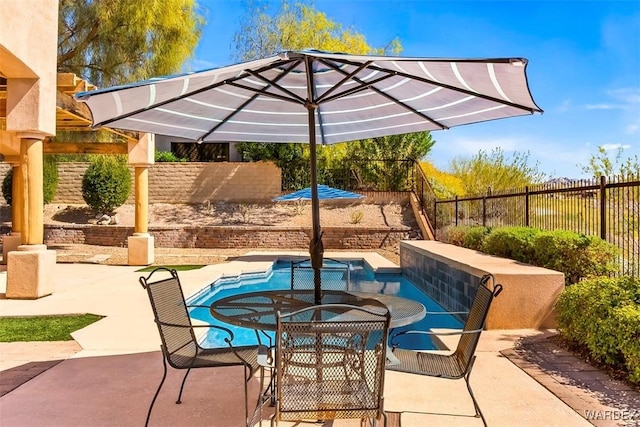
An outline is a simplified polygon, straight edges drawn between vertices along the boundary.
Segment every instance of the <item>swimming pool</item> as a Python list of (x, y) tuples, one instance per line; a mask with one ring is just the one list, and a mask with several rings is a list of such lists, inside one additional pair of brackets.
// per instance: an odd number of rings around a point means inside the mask
[[(277, 261), (268, 272), (247, 274), (219, 279), (189, 299), (187, 304), (210, 306), (212, 302), (227, 296), (243, 293), (267, 290), (289, 289), (291, 285), (291, 261)], [(364, 292), (388, 294), (411, 299), (421, 302), (428, 312), (446, 312), (443, 308), (410, 282), (402, 274), (375, 274), (361, 261), (350, 261), (348, 264), (349, 290)], [(192, 318), (231, 329), (234, 334), (234, 345), (249, 345), (258, 343), (254, 330), (230, 325), (213, 318), (208, 308), (193, 308), (190, 313)], [(432, 316), (428, 315), (420, 321), (410, 325), (393, 329), (392, 334), (405, 330), (428, 330), (432, 328), (462, 328), (461, 322), (452, 315), (445, 314)], [(400, 342), (401, 347), (409, 349), (434, 349), (437, 347), (427, 335), (409, 335)], [(203, 338), (202, 345), (206, 347), (224, 347), (226, 334), (213, 329)], [(346, 288), (345, 270), (323, 270), (322, 278), (333, 283), (342, 280)]]

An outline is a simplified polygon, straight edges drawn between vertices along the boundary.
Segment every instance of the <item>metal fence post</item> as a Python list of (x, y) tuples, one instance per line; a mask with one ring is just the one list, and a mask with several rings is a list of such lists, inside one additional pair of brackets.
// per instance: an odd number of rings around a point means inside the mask
[(458, 221), (459, 213), (458, 208), (459, 210), (458, 201), (458, 197), (456, 194), (455, 199), (455, 226), (458, 226)]
[(483, 196), (482, 203), (482, 210), (483, 208), (482, 215), (482, 223), (483, 227), (486, 227), (486, 200), (487, 200), (486, 196)]
[(530, 221), (530, 217), (529, 192), (529, 186), (526, 186), (525, 189), (525, 226), (529, 227)]
[(437, 213), (438, 203), (437, 199), (434, 198), (434, 202), (433, 219), (433, 232), (435, 240), (437, 240)]
[(606, 204), (607, 206), (606, 199), (606, 177), (603, 175), (601, 175), (600, 180), (600, 235), (601, 239), (606, 240)]

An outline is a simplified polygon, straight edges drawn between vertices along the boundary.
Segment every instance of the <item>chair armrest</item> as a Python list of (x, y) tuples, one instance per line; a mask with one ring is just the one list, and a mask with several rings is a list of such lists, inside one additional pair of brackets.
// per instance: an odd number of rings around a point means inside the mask
[(198, 328), (211, 328), (220, 330), (225, 332), (230, 336), (224, 338), (225, 342), (231, 343), (234, 338), (233, 332), (229, 329), (221, 326), (209, 324), (186, 325), (178, 324), (174, 324), (166, 322), (156, 321), (157, 325), (164, 326), (172, 327), (193, 329)]

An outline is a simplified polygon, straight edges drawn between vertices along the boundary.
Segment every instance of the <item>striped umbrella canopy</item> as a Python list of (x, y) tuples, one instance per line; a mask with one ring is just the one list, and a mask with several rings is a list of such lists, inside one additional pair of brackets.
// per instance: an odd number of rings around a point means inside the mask
[[(331, 187), (326, 185), (318, 184), (317, 187), (318, 200), (354, 199), (363, 198), (364, 195)], [(274, 198), (273, 201), (289, 201), (312, 200), (312, 193), (311, 186), (303, 189)]]
[(285, 52), (253, 61), (197, 72), (158, 78), (94, 91), (76, 94), (77, 99), (86, 103), (92, 112), (94, 128), (102, 126), (188, 138), (200, 142), (306, 142), (310, 144), (310, 159), (313, 232), (310, 247), (312, 263), (316, 271), (316, 301), (320, 300), (320, 270), (323, 257), (317, 188), (316, 146), (403, 133), (438, 130), (466, 124), (543, 112), (532, 99), (526, 77), (527, 60), (522, 58), (470, 59), (421, 58), (355, 55), (306, 50)]

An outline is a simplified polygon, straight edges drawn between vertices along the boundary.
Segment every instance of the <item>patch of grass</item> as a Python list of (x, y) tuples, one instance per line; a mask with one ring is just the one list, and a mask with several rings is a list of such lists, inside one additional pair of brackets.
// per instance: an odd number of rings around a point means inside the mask
[(37, 316), (31, 317), (4, 317), (0, 318), (0, 342), (44, 341), (65, 341), (72, 340), (71, 333), (75, 331), (83, 328), (101, 319), (102, 316), (91, 314), (84, 314), (82, 315)]
[(174, 269), (177, 271), (182, 271), (193, 270), (198, 269), (204, 267), (204, 265), (152, 265), (135, 271), (138, 272), (150, 272), (157, 268), (162, 267), (170, 269)]

